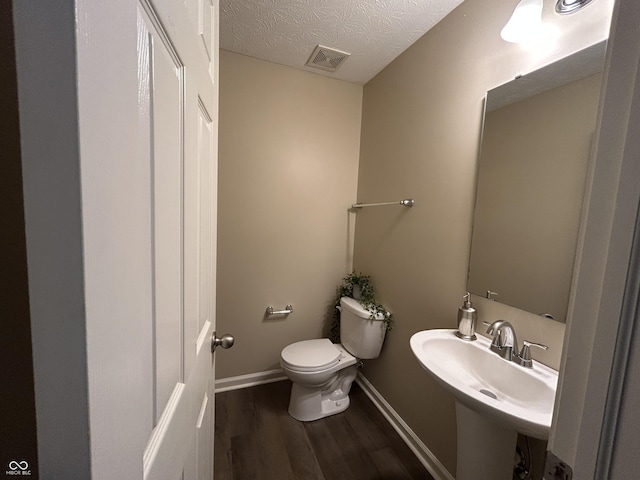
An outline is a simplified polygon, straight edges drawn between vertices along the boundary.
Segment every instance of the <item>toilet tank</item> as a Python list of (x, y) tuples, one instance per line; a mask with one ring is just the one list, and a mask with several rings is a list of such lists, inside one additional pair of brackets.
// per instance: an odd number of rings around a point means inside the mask
[(360, 359), (371, 359), (379, 356), (386, 333), (382, 315), (378, 314), (374, 320), (370, 318), (371, 315), (369, 311), (365, 310), (357, 300), (347, 297), (342, 297), (340, 301), (341, 310), (340, 321), (340, 337), (341, 343), (347, 350), (351, 354)]

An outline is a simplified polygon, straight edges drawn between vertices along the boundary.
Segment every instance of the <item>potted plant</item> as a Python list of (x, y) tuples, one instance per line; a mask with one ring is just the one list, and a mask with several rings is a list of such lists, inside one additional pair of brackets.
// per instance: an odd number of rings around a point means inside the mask
[[(365, 310), (371, 313), (370, 318), (375, 319), (378, 314), (382, 314), (384, 327), (388, 331), (392, 329), (393, 325), (393, 315), (384, 308), (380, 303), (376, 301), (374, 289), (369, 276), (354, 271), (343, 278), (343, 282), (338, 289), (337, 295), (333, 307), (339, 306), (341, 297), (350, 297), (358, 300)], [(340, 312), (334, 308), (334, 314), (330, 332), (330, 337), (332, 341), (339, 342), (340, 320)]]

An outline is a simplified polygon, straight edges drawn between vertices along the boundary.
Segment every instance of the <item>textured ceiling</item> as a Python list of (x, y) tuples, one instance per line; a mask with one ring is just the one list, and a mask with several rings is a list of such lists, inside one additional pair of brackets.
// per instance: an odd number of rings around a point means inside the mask
[[(462, 2), (462, 0), (220, 0), (220, 44), (223, 49), (356, 83), (364, 84), (374, 76)], [(351, 53), (351, 55), (336, 72), (330, 73), (304, 66), (317, 44)]]

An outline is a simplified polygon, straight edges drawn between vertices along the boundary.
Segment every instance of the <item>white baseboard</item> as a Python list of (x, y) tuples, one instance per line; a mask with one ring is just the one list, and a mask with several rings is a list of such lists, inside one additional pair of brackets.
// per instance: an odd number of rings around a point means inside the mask
[(417, 457), (418, 459), (434, 478), (436, 480), (456, 480), (411, 429), (391, 406), (365, 377), (359, 371), (356, 381), (370, 399)]
[[(356, 381), (365, 393), (409, 447), (435, 480), (456, 480), (454, 478), (390, 405), (367, 379), (359, 371)], [(218, 393), (280, 381), (288, 379), (281, 369), (267, 371), (215, 380), (215, 392)]]
[(217, 393), (260, 385), (288, 379), (280, 368), (273, 370), (219, 379), (215, 380), (215, 392)]

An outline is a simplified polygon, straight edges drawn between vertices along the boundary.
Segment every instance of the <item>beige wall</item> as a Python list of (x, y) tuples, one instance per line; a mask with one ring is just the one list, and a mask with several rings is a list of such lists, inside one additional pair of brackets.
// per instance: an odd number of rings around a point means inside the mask
[[(516, 2), (497, 0), (467, 0), (364, 87), (361, 153), (358, 186), (358, 201), (371, 202), (413, 197), (417, 204), (410, 209), (392, 207), (364, 210), (358, 213), (354, 259), (354, 267), (372, 276), (382, 301), (395, 314), (396, 326), (387, 339), (380, 359), (365, 363), (365, 375), (451, 473), (455, 473), (455, 412), (452, 398), (436, 385), (418, 365), (408, 346), (409, 337), (418, 330), (455, 327), (457, 310), (466, 286), (482, 101), (485, 91), (607, 37), (612, 0), (596, 2), (577, 14), (561, 17), (553, 13), (550, 2), (546, 2), (543, 21), (562, 30), (557, 41), (528, 47), (502, 42), (498, 33), (509, 17)], [(550, 352), (534, 353), (539, 360), (558, 368), (565, 325), (493, 302), (475, 298), (480, 320), (510, 319), (515, 326), (519, 337), (549, 344)]]
[[(279, 355), (282, 348), (295, 341), (321, 337), (338, 283), (352, 266), (353, 216), (346, 210), (355, 201), (361, 124), (362, 86), (357, 85), (223, 51), (220, 60), (220, 91), (217, 331), (232, 333), (236, 339), (235, 347), (216, 357), (216, 378), (223, 378), (279, 368)], [(264, 318), (267, 306), (281, 309), (292, 303), (295, 312), (287, 317)]]

